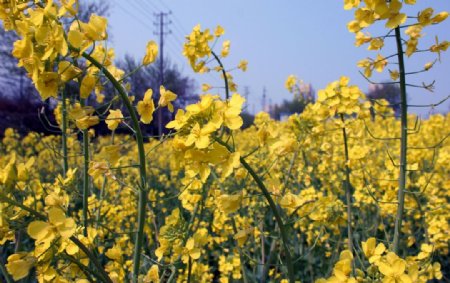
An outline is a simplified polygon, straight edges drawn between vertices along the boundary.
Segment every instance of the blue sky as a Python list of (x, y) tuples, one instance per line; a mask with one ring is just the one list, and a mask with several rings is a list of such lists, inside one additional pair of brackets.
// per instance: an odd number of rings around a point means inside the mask
[[(168, 27), (171, 32), (166, 38), (165, 52), (172, 62), (177, 64), (182, 71), (196, 80), (199, 86), (204, 82), (217, 86), (223, 85), (218, 75), (214, 73), (205, 75), (194, 74), (181, 54), (183, 38), (196, 24), (201, 24), (202, 28), (214, 28), (219, 24), (224, 27), (226, 32), (223, 38), (231, 41), (231, 54), (223, 61), (227, 69), (235, 67), (242, 58), (249, 62), (248, 72), (243, 73), (238, 70), (233, 72), (235, 81), (239, 86), (238, 92), (243, 93), (245, 85), (250, 89), (249, 104), (250, 110), (260, 111), (263, 88), (267, 89), (268, 102), (276, 103), (286, 99), (291, 99), (291, 95), (284, 89), (284, 82), (288, 75), (293, 74), (306, 82), (311, 83), (316, 90), (323, 88), (329, 83), (344, 75), (349, 76), (352, 83), (357, 85), (365, 92), (368, 88), (368, 83), (358, 72), (357, 61), (367, 57), (375, 57), (377, 53), (354, 45), (354, 35), (347, 31), (346, 25), (353, 17), (353, 11), (344, 11), (343, 1), (333, 0), (231, 0), (225, 1), (203, 0), (111, 0), (110, 22), (112, 45), (119, 57), (127, 53), (139, 58), (144, 55), (146, 42), (153, 39), (157, 41), (154, 13), (172, 11), (168, 19), (172, 22)], [(408, 93), (411, 104), (434, 103), (450, 95), (450, 51), (441, 55), (441, 63), (437, 63), (429, 72), (409, 77), (409, 82), (419, 84), (436, 80), (434, 94), (421, 89), (410, 88)], [(450, 18), (442, 24), (424, 29), (425, 36), (421, 42), (422, 48), (429, 47), (434, 41), (434, 35), (439, 35), (440, 40), (450, 40)], [(432, 4), (435, 11), (450, 11), (450, 0), (431, 1), (417, 0), (418, 4), (408, 11), (411, 16)], [(419, 71), (426, 62), (433, 61), (437, 56), (427, 53), (414, 56), (406, 62), (408, 71)], [(380, 54), (387, 55), (394, 53), (394, 45), (387, 42)], [(386, 31), (379, 25), (369, 30), (372, 35), (382, 35)], [(374, 75), (373, 80), (387, 80), (389, 76), (387, 70), (380, 75)], [(448, 101), (436, 109), (442, 111), (450, 111), (450, 102)], [(410, 110), (425, 116), (430, 110), (418, 108)]]

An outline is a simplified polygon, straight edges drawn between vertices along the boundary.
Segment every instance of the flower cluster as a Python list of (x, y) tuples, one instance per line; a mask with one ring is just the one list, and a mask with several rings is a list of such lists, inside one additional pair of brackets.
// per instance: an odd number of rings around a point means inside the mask
[(339, 81), (335, 81), (327, 85), (325, 89), (318, 91), (318, 96), (317, 103), (312, 106), (312, 110), (319, 112), (326, 117), (332, 117), (336, 115), (359, 115), (363, 117), (367, 115), (367, 111), (370, 107), (370, 103), (363, 103), (362, 101), (365, 97), (364, 93), (355, 85), (349, 85), (349, 77), (341, 77)]
[[(388, 38), (394, 29), (399, 28), (404, 29), (404, 34), (409, 38), (405, 40), (405, 54), (409, 57), (418, 51), (419, 39), (423, 37), (423, 29), (428, 26), (438, 24), (445, 20), (449, 16), (447, 11), (435, 13), (434, 9), (430, 7), (420, 11), (415, 15), (408, 16), (403, 10), (405, 10), (404, 5), (415, 5), (417, 1), (407, 0), (394, 0), (390, 1), (382, 0), (344, 0), (344, 7), (346, 10), (355, 9), (354, 15), (354, 19), (348, 23), (347, 27), (350, 32), (355, 33), (355, 45), (358, 46), (369, 43), (368, 50), (379, 51), (384, 47), (386, 38)], [(389, 62), (383, 55), (378, 54), (376, 59), (367, 58), (358, 62), (358, 66), (364, 69), (364, 74), (367, 78), (372, 76), (372, 71), (382, 72)], [(372, 36), (367, 32), (363, 31), (378, 22), (384, 22), (386, 28), (391, 30), (388, 34), (379, 36)], [(436, 44), (423, 48), (422, 51), (427, 50), (439, 54), (448, 49), (450, 42), (446, 41), (439, 42), (436, 36)], [(398, 78), (399, 70), (390, 70), (391, 76), (395, 82)], [(424, 68), (425, 71), (429, 70), (432, 65)]]

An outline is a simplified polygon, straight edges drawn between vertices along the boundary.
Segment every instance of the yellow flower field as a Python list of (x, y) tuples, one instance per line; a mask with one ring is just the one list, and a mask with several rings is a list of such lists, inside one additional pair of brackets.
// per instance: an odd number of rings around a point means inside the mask
[[(276, 121), (264, 112), (257, 114), (252, 126), (242, 130), (244, 98), (236, 92), (235, 80), (222, 62), (230, 52), (230, 41), (223, 40), (224, 30), (220, 25), (212, 31), (196, 25), (184, 43), (183, 52), (193, 69), (200, 74), (209, 72), (223, 79), (225, 96), (212, 93), (208, 84), (197, 102), (175, 111), (173, 120), (165, 126), (169, 133), (156, 138), (143, 136), (142, 126), (151, 123), (158, 110), (166, 107), (173, 113), (177, 95), (162, 85), (159, 98), (150, 89), (135, 100), (125, 80), (127, 74), (114, 65), (114, 50), (103, 43), (107, 38), (107, 19), (93, 14), (87, 23), (77, 19), (78, 0), (42, 1), (7, 0), (0, 3), (0, 17), (4, 28), (20, 35), (12, 52), (32, 80), (43, 100), (51, 98), (58, 103), (54, 112), (61, 134), (47, 136), (31, 132), (22, 137), (13, 129), (7, 129), (0, 146), (0, 282), (7, 282), (284, 282), (382, 282), (386, 283), (445, 282), (449, 280), (450, 159), (449, 114), (434, 114), (423, 120), (409, 112), (407, 102), (408, 74), (404, 62), (420, 51), (435, 53), (440, 57), (450, 44), (441, 40), (423, 50), (417, 48), (424, 28), (445, 21), (449, 12), (419, 11), (409, 18), (403, 9), (416, 3), (411, 0), (344, 0), (344, 9), (355, 9), (355, 19), (346, 26), (355, 36), (357, 45), (368, 44), (370, 50), (379, 52), (387, 40), (396, 45), (394, 55), (380, 54), (357, 63), (368, 80), (374, 72), (383, 72), (395, 58), (394, 70), (390, 70), (392, 81), (401, 87), (400, 112), (398, 116), (385, 100), (371, 100), (345, 75), (319, 90), (316, 101), (309, 103), (301, 114), (293, 114), (285, 121)], [(141, 65), (152, 64), (158, 55), (158, 45), (149, 40)], [(285, 87), (297, 97), (302, 97), (298, 78), (293, 74), (287, 78)], [(372, 37), (365, 29), (381, 21), (389, 36)], [(103, 101), (102, 90), (107, 83), (118, 93), (109, 101)], [(112, 134), (98, 137), (92, 126), (105, 123)], [(68, 97), (64, 87), (75, 82), (79, 91), (76, 97)], [(129, 134), (116, 134), (117, 127), (127, 127)], [(246, 72), (248, 61), (242, 61), (236, 68)], [(98, 104), (88, 105), (90, 95), (97, 98)], [(107, 105), (107, 111), (100, 111), (99, 103)], [(426, 72), (435, 63), (424, 64)]]

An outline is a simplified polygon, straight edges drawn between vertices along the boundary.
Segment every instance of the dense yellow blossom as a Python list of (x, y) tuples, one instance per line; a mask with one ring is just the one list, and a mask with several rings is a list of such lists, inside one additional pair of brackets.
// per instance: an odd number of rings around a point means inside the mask
[[(171, 132), (157, 140), (143, 136), (139, 122), (150, 124), (155, 110), (166, 106), (173, 113), (177, 95), (161, 85), (155, 102), (152, 89), (147, 90), (140, 101), (134, 101), (133, 87), (126, 81), (129, 75), (115, 65), (115, 51), (103, 42), (108, 39), (107, 18), (92, 14), (87, 23), (80, 19), (78, 0), (21, 1), (3, 1), (0, 5), (0, 17), (4, 29), (18, 34), (11, 53), (25, 70), (43, 99), (55, 98), (55, 118), (62, 135), (47, 135), (32, 133), (22, 136), (12, 129), (6, 130), (0, 145), (0, 243), (5, 261), (0, 268), (14, 280), (28, 279), (43, 282), (157, 282), (171, 278), (179, 282), (229, 282), (234, 281), (301, 282), (412, 282), (423, 283), (444, 277), (449, 248), (449, 171), (450, 145), (447, 137), (449, 114), (434, 114), (423, 120), (411, 114), (403, 117), (409, 123), (406, 161), (404, 211), (398, 248), (393, 243), (400, 193), (398, 156), (402, 154), (398, 140), (402, 125), (387, 100), (367, 101), (363, 91), (344, 76), (320, 89), (315, 102), (312, 96), (302, 114), (293, 114), (283, 122), (274, 120), (269, 113), (258, 113), (249, 128), (242, 129), (245, 99), (236, 92), (239, 78), (231, 72), (237, 69), (246, 71), (248, 62), (243, 60), (229, 68), (230, 40), (221, 40), (225, 30), (219, 25), (214, 31), (195, 26), (183, 45), (183, 51), (194, 71), (201, 73), (216, 71), (224, 82), (224, 86), (203, 85), (198, 101), (178, 110), (166, 127)], [(402, 35), (405, 58), (426, 50), (437, 56), (416, 73), (430, 70), (450, 45), (447, 40), (436, 37), (431, 46), (421, 46), (429, 27), (448, 19), (448, 12), (428, 8), (408, 14), (416, 0), (343, 0), (344, 9), (355, 11), (346, 29), (355, 34), (355, 46), (365, 45), (378, 55), (357, 62), (369, 81), (373, 72), (383, 72), (388, 66), (393, 83), (403, 81), (404, 72), (392, 55), (384, 54), (394, 33)], [(114, 131), (122, 124), (130, 127), (132, 134), (99, 136), (91, 127), (101, 122)], [(141, 65), (153, 63), (158, 55), (157, 43), (150, 41)], [(286, 89), (296, 95), (302, 92), (298, 78), (291, 74), (285, 82)], [(79, 85), (79, 94), (64, 98), (64, 89), (69, 82)], [(377, 23), (387, 28), (387, 34), (373, 34), (368, 30)], [(110, 98), (102, 94), (112, 84), (120, 95)], [(100, 107), (89, 97), (94, 94)], [(295, 268), (289, 272), (289, 260)]]

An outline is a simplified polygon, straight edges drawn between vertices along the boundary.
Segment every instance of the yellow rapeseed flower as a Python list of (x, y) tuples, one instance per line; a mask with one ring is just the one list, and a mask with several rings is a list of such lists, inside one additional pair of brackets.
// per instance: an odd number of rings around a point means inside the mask
[(74, 234), (76, 229), (76, 224), (73, 218), (67, 218), (63, 210), (59, 208), (55, 207), (51, 207), (48, 212), (48, 222), (40, 221), (33, 221), (28, 225), (27, 232), (30, 236), (32, 238), (36, 240), (36, 244), (43, 244), (44, 248), (42, 249), (48, 248), (53, 240), (60, 236), (63, 239), (67, 239)]
[(151, 266), (143, 280), (144, 280), (144, 283), (158, 283), (159, 281), (159, 269), (158, 265), (155, 264)]
[(240, 194), (229, 195), (227, 194), (223, 194), (218, 197), (218, 204), (219, 208), (223, 213), (230, 214), (236, 212), (241, 206), (242, 199), (242, 195)]
[(109, 110), (110, 113), (109, 114), (106, 119), (105, 123), (107, 124), (108, 129), (113, 130), (111, 131), (115, 130), (122, 121), (124, 117), (120, 109), (116, 109), (118, 110)]
[(91, 93), (94, 89), (97, 82), (97, 77), (91, 74), (87, 74), (82, 80), (81, 82), (80, 89), (80, 98), (84, 99), (88, 98)]
[(8, 258), (8, 263), (5, 265), (8, 272), (12, 276), (15, 281), (18, 281), (28, 276), (30, 269), (33, 267), (37, 260), (35, 257), (29, 255), (28, 253), (24, 252), (21, 252), (10, 255)]
[(238, 65), (238, 68), (242, 70), (244, 72), (246, 72), (248, 67), (248, 61), (246, 60), (241, 60)]
[(107, 35), (106, 31), (108, 22), (106, 18), (99, 16), (93, 13), (90, 17), (89, 22), (87, 23), (80, 22), (81, 28), (84, 33), (85, 37), (93, 41), (98, 41), (105, 40), (107, 39)]
[(366, 242), (362, 242), (362, 248), (365, 256), (368, 258), (370, 263), (377, 263), (381, 258), (381, 257), (386, 250), (386, 246), (382, 243), (378, 243), (380, 244), (376, 245), (376, 240), (373, 236), (372, 238), (369, 238)]
[(152, 97), (153, 93), (152, 89), (149, 89), (145, 92), (143, 100), (138, 102), (137, 107), (137, 111), (141, 117), (140, 120), (145, 124), (149, 124), (153, 119), (153, 113), (155, 109), (154, 103)]
[(290, 92), (292, 92), (294, 88), (298, 81), (297, 77), (293, 75), (289, 75), (285, 82), (285, 88)]
[(218, 37), (222, 36), (225, 32), (224, 28), (222, 26), (218, 25), (215, 30), (214, 33), (215, 36)]
[(398, 257), (395, 253), (391, 252), (385, 256), (383, 260), (381, 260), (377, 263), (380, 272), (384, 275), (383, 279), (383, 283), (411, 283), (412, 281), (410, 277), (405, 273), (406, 267), (406, 262), (402, 259)]
[(175, 100), (177, 97), (177, 95), (169, 90), (166, 90), (164, 86), (160, 86), (160, 98), (158, 104), (160, 107), (164, 107), (167, 106), (170, 112), (173, 112), (174, 110), (173, 104), (171, 102)]
[(45, 72), (41, 74), (40, 74), (38, 78), (35, 82), (35, 86), (39, 93), (42, 99), (44, 100), (50, 97), (57, 97), (58, 93), (59, 81), (59, 77), (57, 73), (53, 72)]
[(79, 76), (82, 72), (79, 68), (74, 66), (74, 65), (67, 61), (60, 61), (58, 65), (58, 74), (59, 74), (62, 81), (63, 82), (67, 82)]
[(158, 46), (156, 42), (152, 40), (147, 43), (146, 49), (146, 53), (143, 59), (142, 64), (145, 66), (150, 64), (154, 62), (156, 59), (158, 55)]

